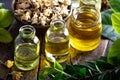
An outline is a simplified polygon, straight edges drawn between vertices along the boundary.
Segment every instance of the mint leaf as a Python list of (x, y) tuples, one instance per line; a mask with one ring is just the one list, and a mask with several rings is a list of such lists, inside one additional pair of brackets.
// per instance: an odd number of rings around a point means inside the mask
[(12, 22), (12, 16), (11, 12), (7, 9), (0, 9), (0, 28), (5, 28), (9, 26)]
[(56, 60), (54, 63), (54, 68), (59, 70), (62, 71), (63, 71), (63, 69), (62, 65), (60, 65)]
[(120, 38), (120, 35), (118, 35), (112, 26), (111, 16), (113, 13), (114, 12), (110, 9), (106, 10), (101, 13), (102, 15), (102, 26), (103, 24), (102, 32), (102, 36), (103, 36), (113, 41), (118, 40), (116, 39)]
[(12, 41), (12, 37), (8, 31), (2, 28), (0, 28), (0, 42), (7, 43), (11, 42)]
[(120, 12), (120, 0), (108, 0), (111, 7), (114, 12)]
[(87, 72), (86, 68), (83, 68), (79, 70), (79, 75), (80, 73), (81, 77), (85, 77), (86, 76), (86, 72)]
[(112, 23), (113, 27), (119, 35), (120, 33), (120, 13), (116, 13), (112, 14)]
[(107, 61), (112, 64), (116, 65), (120, 65), (120, 39), (117, 40), (110, 46), (107, 58)]

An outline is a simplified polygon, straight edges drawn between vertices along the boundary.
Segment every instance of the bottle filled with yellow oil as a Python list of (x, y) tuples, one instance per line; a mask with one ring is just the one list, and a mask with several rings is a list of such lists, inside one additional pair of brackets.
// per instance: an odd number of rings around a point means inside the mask
[(35, 37), (35, 31), (34, 27), (33, 27), (29, 25), (24, 25), (26, 26), (22, 26), (19, 31), (19, 35), (16, 37), (15, 42), (15, 50), (14, 59), (16, 67), (21, 70), (28, 71), (26, 70), (31, 70), (35, 68), (39, 65), (39, 56), (40, 42), (38, 38), (37, 37), (36, 35)]
[(61, 63), (62, 62), (64, 62), (66, 60), (69, 53), (69, 36), (68, 31), (66, 27), (65, 22), (62, 20), (53, 20), (50, 24), (50, 28), (47, 30), (45, 38), (45, 51), (47, 60), (51, 62), (54, 62), (55, 60)]
[(102, 26), (101, 21), (101, 17), (99, 11), (97, 11), (94, 7), (86, 6), (81, 6), (83, 7), (78, 7), (74, 9), (73, 13), (70, 19), (69, 29), (70, 39), (70, 43), (72, 47), (80, 51), (89, 51), (93, 50), (98, 47), (99, 43), (100, 45), (101, 36)]

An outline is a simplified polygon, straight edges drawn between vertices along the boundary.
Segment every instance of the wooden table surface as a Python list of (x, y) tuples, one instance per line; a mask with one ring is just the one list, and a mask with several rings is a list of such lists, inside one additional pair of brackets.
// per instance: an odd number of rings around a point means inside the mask
[[(36, 69), (29, 71), (25, 71), (27, 72), (17, 70), (16, 67), (14, 67), (11, 69), (6, 68), (4, 65), (0, 64), (0, 80), (12, 80), (10, 75), (8, 74), (11, 73), (13, 71), (17, 71), (22, 72), (22, 76), (23, 75), (20, 80), (38, 80), (38, 75), (44, 67), (45, 65), (44, 49), (44, 37), (43, 37), (45, 32), (37, 29), (37, 35), (41, 41), (40, 59), (40, 63), (38, 67)], [(83, 64), (85, 60), (86, 61), (93, 61), (97, 59), (101, 56), (105, 56), (107, 54), (109, 47), (111, 44), (111, 42), (109, 40), (105, 39), (102, 38), (101, 42), (98, 48), (93, 51), (89, 52), (80, 52), (72, 48), (70, 48), (70, 55), (67, 61), (61, 64), (63, 65), (70, 64), (70, 63), (75, 64)], [(19, 28), (23, 25), (21, 24), (15, 20), (13, 18), (13, 22), (9, 29), (10, 32), (13, 38), (13, 41), (10, 43), (5, 44), (1, 43), (0, 44), (0, 61), (5, 62), (8, 60), (14, 60), (14, 40), (17, 35), (18, 35), (18, 32)], [(12, 11), (11, 6), (12, 0), (0, 0), (0, 4), (1, 2), (6, 4), (3, 5), (5, 6), (3, 7), (9, 9)]]

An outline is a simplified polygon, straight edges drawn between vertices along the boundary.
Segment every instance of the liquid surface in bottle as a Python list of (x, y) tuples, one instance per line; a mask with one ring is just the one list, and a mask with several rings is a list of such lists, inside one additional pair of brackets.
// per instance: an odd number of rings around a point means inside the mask
[(59, 62), (62, 62), (66, 60), (66, 56), (68, 55), (69, 45), (69, 41), (70, 40), (66, 39), (67, 38), (63, 36), (65, 35), (61, 36), (54, 37), (54, 34), (51, 34), (51, 36), (47, 37), (46, 38), (45, 50), (47, 58), (47, 59), (52, 62), (55, 60), (52, 60), (53, 58)]
[[(96, 14), (86, 13), (79, 13), (77, 17), (76, 18), (76, 23), (73, 16), (71, 17), (69, 29), (70, 39), (70, 44), (76, 49), (82, 51), (89, 51), (94, 49), (99, 45), (101, 38), (101, 36), (100, 38), (101, 34), (102, 26), (100, 22), (96, 23), (94, 23), (97, 19), (98, 21), (98, 17), (96, 16), (94, 15)], [(93, 25), (90, 24), (93, 23)]]
[(23, 44), (17, 45), (15, 52), (15, 56), (14, 60), (15, 58), (15, 63), (18, 69), (25, 70), (29, 70), (34, 69), (37, 65), (38, 67), (39, 61), (39, 47), (37, 47), (37, 45), (29, 43), (25, 43)]

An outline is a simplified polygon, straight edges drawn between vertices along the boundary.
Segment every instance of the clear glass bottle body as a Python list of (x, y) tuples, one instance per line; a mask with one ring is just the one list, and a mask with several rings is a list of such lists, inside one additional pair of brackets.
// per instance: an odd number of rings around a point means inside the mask
[(49, 62), (54, 62), (55, 60), (59, 62), (64, 62), (66, 60), (69, 53), (69, 36), (68, 31), (65, 25), (65, 22), (61, 20), (55, 20), (50, 23), (50, 28), (47, 30), (45, 38), (45, 51), (47, 60), (51, 61)]
[(36, 35), (34, 34), (36, 33), (35, 28), (29, 25), (25, 25), (23, 26), (19, 29), (19, 33), (15, 40), (15, 50), (14, 59), (16, 67), (21, 70), (28, 71), (26, 70), (31, 70), (38, 66), (39, 64), (39, 56), (40, 42)]
[(70, 43), (72, 47), (80, 51), (90, 51), (96, 48), (100, 44), (101, 36), (102, 26), (101, 21), (101, 17), (99, 11), (98, 11), (93, 7), (86, 6), (82, 6), (82, 7), (75, 8), (72, 15), (71, 14), (70, 22), (68, 30), (69, 30), (70, 38)]
[(101, 0), (80, 0), (80, 5), (79, 3), (80, 7), (83, 6), (87, 6), (85, 5), (90, 6), (97, 8), (95, 9), (99, 11), (100, 11), (101, 7)]

